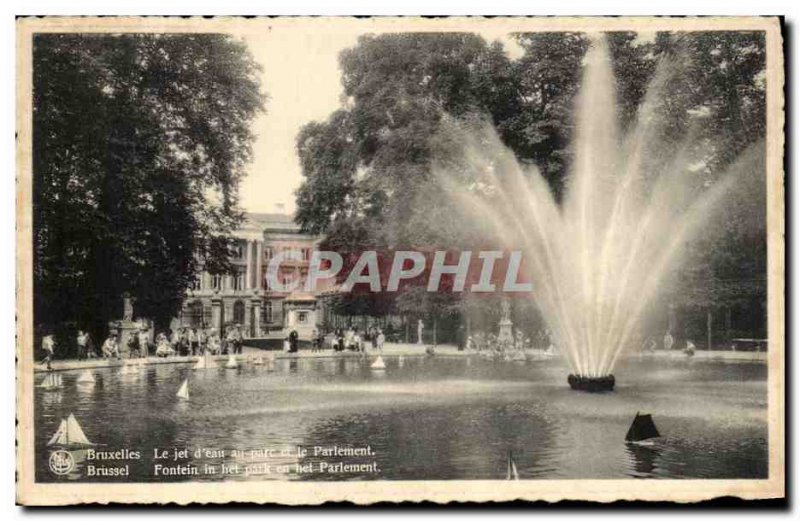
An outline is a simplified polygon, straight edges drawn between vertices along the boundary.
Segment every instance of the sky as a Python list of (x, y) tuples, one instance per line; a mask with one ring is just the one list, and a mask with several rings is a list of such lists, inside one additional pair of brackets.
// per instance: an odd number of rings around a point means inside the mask
[[(253, 129), (256, 139), (253, 148), (253, 158), (240, 188), (241, 206), (247, 212), (272, 212), (291, 213), (295, 210), (294, 193), (302, 181), (301, 170), (295, 147), (295, 138), (301, 127), (308, 122), (324, 120), (341, 105), (342, 92), (338, 59), (339, 52), (355, 45), (360, 34), (375, 32), (374, 28), (358, 33), (352, 27), (340, 29), (336, 26), (308, 31), (309, 27), (273, 27), (269, 29), (237, 35), (246, 42), (254, 58), (262, 67), (262, 90), (269, 96), (265, 105), (266, 111), (254, 121)], [(490, 41), (497, 39), (503, 42), (512, 57), (521, 51), (507, 34), (487, 33), (483, 35)]]

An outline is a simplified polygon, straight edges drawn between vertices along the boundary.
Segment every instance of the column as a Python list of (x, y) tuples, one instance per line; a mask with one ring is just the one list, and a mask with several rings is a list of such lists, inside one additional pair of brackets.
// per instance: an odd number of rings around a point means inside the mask
[(243, 334), (250, 336), (249, 331), (250, 333), (251, 315), (251, 307), (252, 305), (250, 300), (245, 300), (244, 302), (245, 308), (243, 330)]
[(262, 240), (257, 240), (256, 243), (256, 283), (255, 287), (260, 291), (263, 286), (263, 271), (262, 266), (264, 253), (263, 248), (264, 244)]
[(253, 328), (255, 337), (261, 337), (261, 327), (260, 320), (262, 311), (261, 306), (262, 305), (260, 300), (255, 300), (251, 303), (254, 310), (253, 315)]
[(219, 299), (212, 299), (212, 310), (211, 327), (216, 328), (219, 332), (221, 331), (223, 318), (222, 313), (222, 301)]
[(252, 285), (251, 283), (252, 277), (252, 241), (247, 239), (246, 243), (245, 252), (246, 270), (244, 284), (244, 289), (247, 290), (251, 289)]

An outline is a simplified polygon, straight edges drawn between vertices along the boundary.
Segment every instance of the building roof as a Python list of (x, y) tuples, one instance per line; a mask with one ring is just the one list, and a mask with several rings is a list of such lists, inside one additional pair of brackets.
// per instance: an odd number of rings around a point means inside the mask
[(290, 233), (300, 233), (300, 226), (294, 222), (294, 216), (290, 214), (272, 213), (245, 213), (245, 219), (237, 231), (237, 236), (249, 238), (261, 237), (264, 232), (268, 231)]
[(294, 215), (290, 214), (274, 213), (261, 213), (249, 212), (245, 214), (245, 221), (244, 226), (251, 227), (267, 228), (278, 227), (284, 227), (288, 226), (299, 229), (299, 225), (296, 224), (294, 220)]

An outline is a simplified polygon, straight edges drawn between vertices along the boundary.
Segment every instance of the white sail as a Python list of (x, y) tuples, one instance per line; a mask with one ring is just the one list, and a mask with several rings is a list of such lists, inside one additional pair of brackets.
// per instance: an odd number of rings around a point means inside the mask
[(67, 420), (67, 434), (68, 444), (73, 444), (90, 445), (92, 444), (85, 435), (73, 414), (70, 414)]
[(195, 370), (199, 370), (208, 368), (207, 367), (206, 363), (206, 359), (204, 356), (200, 356), (198, 360), (194, 367)]
[(176, 395), (179, 398), (187, 400), (189, 399), (188, 380), (189, 379), (185, 379), (183, 383), (179, 389)]
[(49, 441), (47, 445), (93, 445), (85, 435), (73, 414), (70, 414), (66, 420), (62, 420), (58, 429)]
[(231, 369), (229, 368), (234, 368), (238, 367), (238, 364), (236, 358), (232, 355), (230, 355), (226, 364), (225, 367)]
[(371, 366), (372, 369), (381, 370), (385, 369), (386, 367), (385, 363), (381, 356), (378, 356)]
[(47, 443), (48, 446), (55, 444), (64, 444), (64, 442), (67, 438), (67, 421), (62, 419), (58, 429)]
[(254, 358), (253, 363), (255, 365), (262, 365), (264, 364), (264, 360), (262, 356), (261, 356)]

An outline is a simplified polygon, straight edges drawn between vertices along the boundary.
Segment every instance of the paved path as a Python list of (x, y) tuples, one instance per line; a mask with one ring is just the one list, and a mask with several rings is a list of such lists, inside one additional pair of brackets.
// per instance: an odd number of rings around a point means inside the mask
[[(58, 371), (109, 368), (119, 367), (126, 363), (141, 363), (149, 365), (183, 363), (194, 363), (198, 357), (184, 356), (173, 356), (165, 358), (151, 357), (144, 359), (130, 359), (116, 360), (112, 359), (70, 360), (57, 360), (52, 363), (52, 369)], [(259, 356), (272, 356), (276, 359), (299, 358), (360, 357), (358, 352), (334, 352), (329, 349), (317, 352), (305, 349), (297, 353), (287, 353), (275, 350), (270, 351), (244, 346), (242, 354), (235, 357), (244, 362), (248, 357)], [(739, 351), (706, 351), (700, 350), (695, 353), (695, 360), (723, 360), (761, 362), (767, 362), (767, 352)], [(383, 351), (378, 351), (368, 347), (367, 356), (426, 356), (425, 347), (415, 344), (392, 343), (385, 345)], [(455, 345), (438, 345), (435, 349), (436, 356), (464, 356), (477, 355), (477, 351), (459, 351)], [(686, 355), (681, 350), (665, 351), (658, 350), (641, 356), (645, 358), (672, 359), (685, 359)], [(526, 350), (528, 358), (545, 358), (541, 350)], [(42, 372), (47, 370), (40, 364), (36, 364), (34, 372)], [(228, 355), (215, 355), (214, 360), (225, 361)]]

